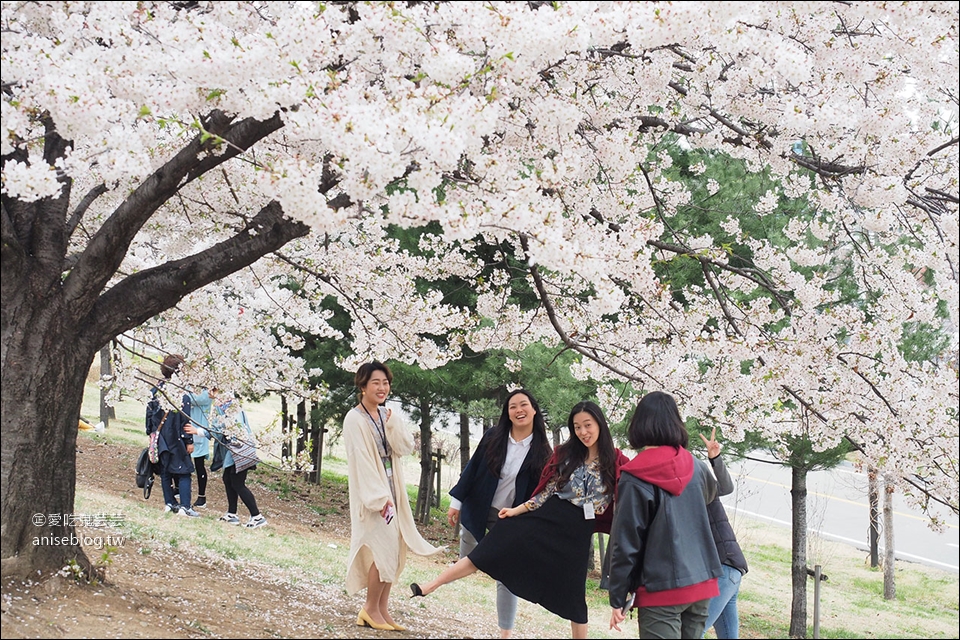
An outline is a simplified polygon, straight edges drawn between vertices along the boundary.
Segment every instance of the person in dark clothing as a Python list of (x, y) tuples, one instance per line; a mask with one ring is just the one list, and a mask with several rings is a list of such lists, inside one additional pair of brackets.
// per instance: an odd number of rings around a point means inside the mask
[(199, 517), (199, 513), (191, 508), (192, 483), (191, 474), (195, 471), (191, 456), (193, 445), (193, 436), (184, 430), (189, 422), (187, 416), (177, 409), (163, 410), (158, 396), (165, 385), (179, 369), (184, 361), (182, 356), (170, 354), (166, 356), (161, 365), (161, 373), (163, 377), (152, 390), (152, 398), (147, 408), (146, 430), (148, 436), (159, 430), (157, 447), (161, 472), (161, 485), (167, 512), (171, 512), (190, 517)]
[(628, 428), (629, 443), (639, 454), (622, 468), (610, 540), (609, 579), (610, 627), (618, 630), (631, 606), (638, 607), (639, 638), (700, 638), (703, 632), (710, 599), (718, 594), (717, 579), (723, 572), (711, 531), (706, 506), (716, 497), (717, 483), (706, 463), (693, 457), (688, 450), (688, 435), (674, 399), (668, 394), (659, 391), (646, 394), (639, 402)]
[[(530, 498), (540, 478), (544, 466), (552, 453), (543, 416), (536, 401), (528, 391), (518, 389), (511, 392), (504, 403), (498, 424), (485, 433), (455, 486), (450, 490), (451, 500), (448, 512), (448, 521), (451, 527), (461, 526), (460, 541), (460, 558), (467, 557), (499, 520), (500, 509), (518, 506)], [(515, 622), (518, 599), (501, 582), (497, 582), (497, 604), (498, 624), (502, 638), (510, 638)]]
[[(708, 504), (707, 509), (711, 528), (724, 574), (718, 579), (719, 595), (710, 600), (708, 615), (705, 624), (705, 630), (713, 626), (717, 639), (739, 639), (739, 622), (737, 602), (741, 580), (748, 570), (747, 563), (729, 521), (722, 503), (718, 498)], [(720, 455), (722, 447), (716, 440), (716, 431), (714, 427), (709, 440), (700, 434), (706, 446), (708, 458), (717, 480), (719, 497), (734, 492), (734, 484)]]

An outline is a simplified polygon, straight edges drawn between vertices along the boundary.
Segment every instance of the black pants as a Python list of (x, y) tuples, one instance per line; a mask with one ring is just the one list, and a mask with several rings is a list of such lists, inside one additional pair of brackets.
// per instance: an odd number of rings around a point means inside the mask
[(224, 468), (222, 476), (226, 492), (228, 503), (228, 512), (236, 515), (238, 504), (238, 496), (250, 512), (251, 517), (255, 517), (260, 513), (254, 496), (246, 485), (247, 470), (237, 473), (233, 464), (229, 467)]
[(198, 496), (205, 496), (205, 494), (208, 478), (208, 473), (205, 464), (205, 457), (195, 457), (193, 460), (195, 467), (197, 479), (198, 492)]

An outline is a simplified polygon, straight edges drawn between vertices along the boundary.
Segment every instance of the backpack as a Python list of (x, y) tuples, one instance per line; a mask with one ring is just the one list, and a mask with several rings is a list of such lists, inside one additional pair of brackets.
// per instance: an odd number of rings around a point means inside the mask
[(155, 468), (149, 457), (149, 448), (144, 448), (140, 455), (136, 464), (136, 481), (137, 487), (143, 489), (144, 499), (149, 499), (154, 481)]

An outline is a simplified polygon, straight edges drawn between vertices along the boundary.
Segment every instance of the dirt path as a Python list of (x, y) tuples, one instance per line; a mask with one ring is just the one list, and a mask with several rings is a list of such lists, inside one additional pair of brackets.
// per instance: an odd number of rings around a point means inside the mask
[[(241, 566), (223, 558), (157, 544), (146, 547), (144, 542), (130, 539), (114, 553), (107, 569), (106, 584), (80, 587), (71, 578), (57, 577), (38, 583), (9, 583), (2, 585), (2, 638), (93, 638), (326, 637), (335, 638), (378, 637), (384, 634), (356, 626), (357, 598), (347, 597), (341, 586), (325, 585), (304, 580), (293, 586), (287, 576), (274, 575), (277, 570), (245, 561)], [(254, 490), (261, 510), (270, 516), (270, 526), (282, 526), (285, 532), (298, 532), (320, 544), (330, 539), (349, 545), (349, 521), (343, 491), (324, 491), (302, 482), (282, 498), (258, 481)], [(142, 501), (134, 492), (132, 470), (139, 448), (81, 439), (78, 455), (78, 486), (87, 485)], [(460, 628), (452, 635), (445, 620), (430, 620), (429, 611), (405, 606), (398, 597), (396, 617), (417, 630), (396, 636), (437, 638), (466, 637), (470, 630)], [(226, 508), (220, 478), (211, 476), (210, 507), (203, 515), (212, 519)], [(436, 526), (420, 528), (425, 536), (451, 536), (449, 531)], [(319, 506), (325, 515), (321, 516), (307, 505)], [(155, 496), (149, 501), (159, 508), (161, 501)], [(100, 557), (97, 549), (87, 549), (92, 557)]]

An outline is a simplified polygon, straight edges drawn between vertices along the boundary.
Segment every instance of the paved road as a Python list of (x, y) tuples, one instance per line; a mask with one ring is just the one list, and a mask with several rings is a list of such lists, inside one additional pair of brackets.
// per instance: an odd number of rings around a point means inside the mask
[[(845, 464), (833, 470), (812, 472), (807, 477), (808, 502), (807, 500), (808, 530), (830, 540), (847, 543), (867, 551), (869, 516), (866, 474), (858, 472), (852, 465)], [(787, 527), (791, 526), (790, 470), (781, 466), (750, 460), (734, 461), (727, 459), (728, 467), (737, 484), (737, 491), (721, 499), (727, 510)], [(926, 564), (954, 572), (960, 572), (960, 519), (952, 513), (943, 516), (946, 525), (940, 534), (927, 527), (928, 518), (910, 507), (900, 495), (894, 495), (895, 554), (898, 559)]]

